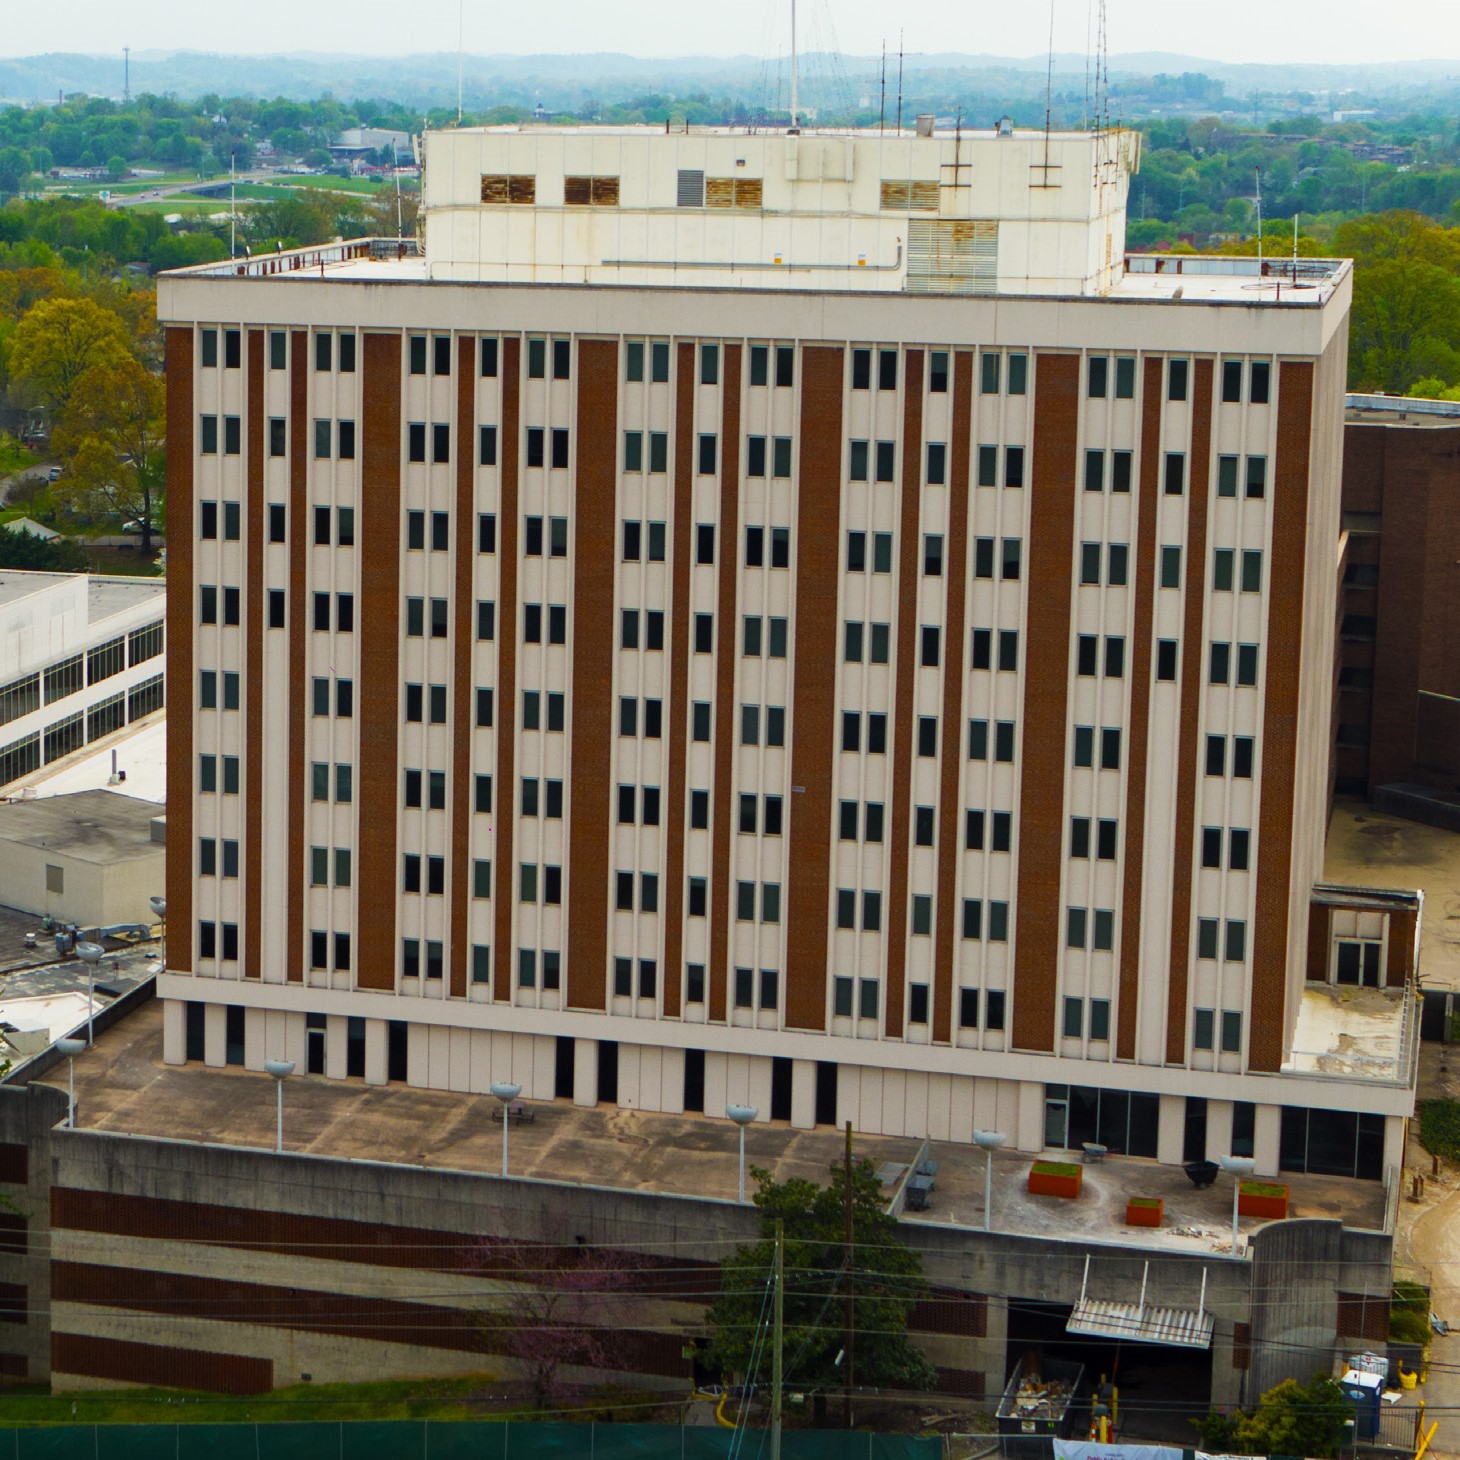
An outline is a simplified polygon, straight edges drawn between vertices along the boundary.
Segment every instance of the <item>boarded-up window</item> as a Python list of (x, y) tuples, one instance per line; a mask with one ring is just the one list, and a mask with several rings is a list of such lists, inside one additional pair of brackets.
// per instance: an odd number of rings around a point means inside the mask
[(1235, 1322), (1233, 1328), (1232, 1355), (1232, 1367), (1237, 1370), (1246, 1370), (1250, 1368), (1251, 1356), (1251, 1331), (1250, 1324), (1243, 1322)]
[(494, 205), (507, 204), (523, 204), (530, 205), (535, 203), (535, 176), (520, 174), (483, 174), (481, 180), (481, 203)]
[(1337, 1334), (1344, 1339), (1361, 1339), (1373, 1343), (1384, 1342), (1388, 1337), (1390, 1302), (1387, 1295), (1366, 1295), (1341, 1292), (1337, 1294)]
[(759, 178), (707, 178), (705, 182), (705, 206), (712, 208), (737, 209), (758, 209), (762, 208), (763, 184)]
[(997, 288), (998, 222), (979, 220), (918, 220), (909, 221), (905, 287), (908, 292), (968, 294), (993, 294)]
[(682, 169), (678, 171), (676, 204), (680, 207), (703, 207), (705, 202), (705, 176), (703, 170)]
[(880, 206), (883, 211), (913, 211), (917, 210), (936, 211), (939, 204), (939, 184), (934, 180), (882, 180), (880, 192)]
[(609, 177), (567, 176), (565, 180), (564, 199), (566, 206), (597, 206), (616, 207), (619, 202), (619, 186), (620, 180), (617, 176)]

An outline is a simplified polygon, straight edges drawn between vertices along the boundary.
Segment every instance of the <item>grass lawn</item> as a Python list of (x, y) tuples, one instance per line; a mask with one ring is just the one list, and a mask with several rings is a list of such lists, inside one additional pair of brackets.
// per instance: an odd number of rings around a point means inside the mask
[(497, 1381), (490, 1374), (463, 1378), (342, 1385), (302, 1385), (250, 1399), (170, 1390), (139, 1389), (55, 1394), (39, 1389), (0, 1389), (0, 1427), (34, 1424), (175, 1423), (413, 1419), (453, 1420), (525, 1417), (531, 1409), (499, 1409), (488, 1399)]
[(388, 184), (372, 178), (354, 177), (343, 177), (327, 174), (323, 175), (295, 175), (281, 176), (275, 185), (286, 188), (324, 189), (328, 191), (371, 194), (378, 192)]
[[(228, 212), (228, 198), (199, 199), (175, 195), (171, 197), (139, 203), (127, 208), (128, 212), (167, 214), (190, 214), (206, 215)], [(240, 199), (240, 204), (246, 200)]]

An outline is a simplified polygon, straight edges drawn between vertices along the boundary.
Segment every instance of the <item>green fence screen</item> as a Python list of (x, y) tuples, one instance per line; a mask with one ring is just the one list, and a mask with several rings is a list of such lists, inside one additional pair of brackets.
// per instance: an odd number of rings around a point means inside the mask
[[(0, 1460), (569, 1460), (769, 1460), (769, 1434), (761, 1429), (736, 1433), (723, 1428), (638, 1424), (578, 1424), (539, 1422), (404, 1421), (331, 1423), (73, 1425), (0, 1429)], [(943, 1453), (941, 1438), (817, 1431), (785, 1431), (782, 1443), (782, 1460), (939, 1460)]]

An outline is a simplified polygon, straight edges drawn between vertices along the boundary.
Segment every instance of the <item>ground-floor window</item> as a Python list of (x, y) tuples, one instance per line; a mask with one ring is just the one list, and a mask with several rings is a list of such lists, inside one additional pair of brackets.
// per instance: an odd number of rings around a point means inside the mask
[(1379, 1115), (1286, 1106), (1281, 1110), (1280, 1170), (1382, 1180), (1385, 1119)]
[(1047, 1084), (1045, 1106), (1045, 1146), (1077, 1150), (1087, 1143), (1104, 1145), (1111, 1153), (1155, 1157), (1157, 1153), (1159, 1098), (1153, 1094), (1100, 1089), (1093, 1087)]

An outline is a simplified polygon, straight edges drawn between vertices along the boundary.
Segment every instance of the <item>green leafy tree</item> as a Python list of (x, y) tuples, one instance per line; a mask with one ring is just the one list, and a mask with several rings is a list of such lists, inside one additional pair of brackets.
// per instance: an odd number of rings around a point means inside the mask
[(118, 365), (131, 357), (127, 330), (119, 314), (87, 298), (53, 297), (39, 301), (20, 318), (11, 341), (8, 364), (12, 384), (28, 389), (34, 396), (60, 414), (65, 412), (81, 375), (97, 365)]
[[(766, 1338), (761, 1330), (763, 1306), (773, 1262), (775, 1221), (784, 1222), (784, 1345), (786, 1382), (823, 1391), (845, 1382), (837, 1357), (843, 1346), (843, 1301), (850, 1281), (853, 1293), (857, 1385), (898, 1389), (931, 1389), (937, 1377), (931, 1364), (906, 1334), (910, 1311), (924, 1290), (920, 1258), (901, 1241), (896, 1220), (886, 1212), (886, 1196), (869, 1162), (859, 1160), (852, 1169), (853, 1245), (848, 1253), (845, 1229), (845, 1177), (839, 1174), (826, 1189), (796, 1178), (777, 1184), (768, 1171), (752, 1169), (759, 1188), (753, 1198), (761, 1214), (761, 1241), (738, 1250), (722, 1263), (721, 1293), (706, 1314), (714, 1330), (709, 1357), (725, 1372), (745, 1375), (753, 1366), (752, 1349)], [(761, 1379), (770, 1373), (767, 1357)]]
[(78, 572), (87, 570), (88, 563), (84, 553), (78, 545), (66, 538), (50, 540), (44, 539), (25, 529), (17, 530), (12, 527), (0, 527), (0, 569), (21, 569), (56, 572)]
[(1214, 1411), (1192, 1423), (1200, 1433), (1203, 1448), (1210, 1453), (1304, 1456), (1319, 1460), (1336, 1456), (1353, 1409), (1336, 1380), (1318, 1373), (1307, 1386), (1288, 1378), (1264, 1393), (1254, 1411), (1225, 1414)]
[(55, 435), (55, 445), (67, 468), (56, 486), (57, 494), (88, 511), (100, 507), (125, 519), (135, 518), (143, 524), (142, 551), (148, 553), (164, 490), (165, 391), (162, 380), (128, 356), (116, 364), (96, 364), (84, 372), (75, 384), (65, 416)]
[(24, 180), (31, 170), (29, 156), (18, 147), (9, 146), (0, 151), (0, 198), (19, 192)]

